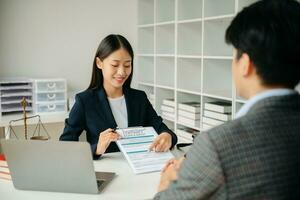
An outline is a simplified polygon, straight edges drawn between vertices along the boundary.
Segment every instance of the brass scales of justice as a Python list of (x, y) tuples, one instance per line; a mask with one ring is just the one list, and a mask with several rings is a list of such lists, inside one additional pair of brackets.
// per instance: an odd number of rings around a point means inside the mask
[[(24, 96), (21, 102), (21, 103), (23, 114), (23, 118), (18, 119), (9, 121), (9, 125), (8, 130), (6, 135), (9, 136), (10, 136), (11, 133), (18, 139), (17, 135), (14, 129), (13, 128), (13, 123), (20, 121), (24, 121), (24, 132), (25, 140), (29, 139), (28, 138), (28, 131), (27, 120), (29, 119), (38, 118), (38, 122), (34, 130), (33, 135), (29, 138), (32, 140), (46, 140), (50, 139), (50, 135), (48, 133), (41, 120), (41, 119), (40, 115), (36, 115), (27, 117), (26, 108), (26, 107), (28, 104), (25, 97)], [(46, 136), (43, 136), (39, 133), (41, 133), (41, 127), (46, 134)]]

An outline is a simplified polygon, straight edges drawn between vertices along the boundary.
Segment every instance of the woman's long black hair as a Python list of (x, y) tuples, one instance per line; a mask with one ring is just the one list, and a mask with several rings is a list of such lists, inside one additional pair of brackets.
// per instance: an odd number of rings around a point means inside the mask
[(110, 34), (103, 39), (98, 47), (98, 48), (95, 55), (93, 64), (92, 75), (90, 83), (88, 89), (94, 89), (103, 87), (103, 75), (102, 70), (97, 67), (96, 60), (97, 57), (102, 61), (115, 51), (120, 49), (121, 48), (125, 49), (128, 52), (132, 59), (131, 64), (132, 69), (131, 73), (128, 78), (125, 82), (123, 86), (123, 87), (130, 88), (131, 80), (132, 82), (133, 67), (134, 55), (132, 47), (126, 38), (120, 35)]

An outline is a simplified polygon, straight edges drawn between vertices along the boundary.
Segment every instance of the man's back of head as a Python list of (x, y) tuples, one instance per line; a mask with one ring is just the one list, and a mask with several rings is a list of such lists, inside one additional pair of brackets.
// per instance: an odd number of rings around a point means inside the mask
[(300, 3), (293, 0), (261, 0), (243, 9), (232, 21), (226, 32), (226, 42), (233, 45), (237, 51), (237, 55), (234, 59), (239, 60), (244, 53), (248, 56), (256, 71), (256, 73), (260, 78), (261, 84), (268, 86), (277, 85), (289, 88), (293, 88), (299, 83), (300, 77)]

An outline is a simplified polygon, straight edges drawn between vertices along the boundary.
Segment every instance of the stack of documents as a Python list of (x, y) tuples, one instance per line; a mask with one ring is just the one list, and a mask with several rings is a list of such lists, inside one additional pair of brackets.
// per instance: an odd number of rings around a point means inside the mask
[(199, 102), (195, 102), (192, 101), (188, 102), (183, 102), (178, 104), (178, 121), (186, 126), (191, 127), (200, 127), (200, 104)]
[(116, 132), (121, 135), (121, 139), (117, 140), (117, 144), (127, 160), (129, 164), (132, 168), (135, 174), (147, 173), (151, 172), (160, 171), (165, 165), (167, 161), (174, 157), (170, 151), (166, 152), (149, 152), (149, 148), (152, 143), (157, 136), (157, 134), (153, 127), (135, 127), (133, 128), (117, 129)]
[(186, 127), (179, 127), (178, 129), (177, 127), (176, 134), (178, 138), (178, 143), (191, 143), (193, 142), (193, 138), (198, 134), (201, 132), (199, 131), (198, 130)]
[(215, 101), (217, 102), (209, 102), (205, 103), (204, 108), (204, 112), (203, 123), (202, 125), (205, 130), (209, 129), (213, 127), (221, 124), (227, 121), (231, 120), (231, 112), (232, 108), (231, 103), (227, 102)]
[(4, 155), (3, 157), (0, 153), (0, 179), (11, 180), (11, 176), (10, 173), (6, 160), (4, 160)]
[(175, 120), (175, 103), (174, 99), (170, 98), (168, 99), (164, 99), (161, 106), (162, 116), (163, 118), (168, 120), (173, 121)]

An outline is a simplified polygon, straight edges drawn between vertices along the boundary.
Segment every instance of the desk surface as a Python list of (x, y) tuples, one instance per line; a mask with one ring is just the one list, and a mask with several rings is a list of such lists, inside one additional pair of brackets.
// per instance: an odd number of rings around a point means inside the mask
[(94, 161), (95, 171), (109, 171), (116, 172), (117, 175), (114, 179), (105, 189), (101, 194), (95, 195), (76, 194), (70, 193), (41, 192), (35, 191), (30, 191), (16, 190), (13, 185), (11, 181), (4, 180), (0, 179), (0, 194), (1, 200), (15, 200), (19, 199), (44, 200), (69, 200), (67, 199), (74, 200), (78, 199), (83, 200), (109, 199), (110, 200), (120, 199), (124, 200), (126, 199), (130, 200), (139, 199), (137, 200), (146, 199), (151, 199), (156, 192), (158, 185), (160, 177), (160, 172), (151, 173), (147, 174), (135, 175), (125, 159), (121, 153), (111, 153), (109, 154), (105, 154), (100, 160)]

